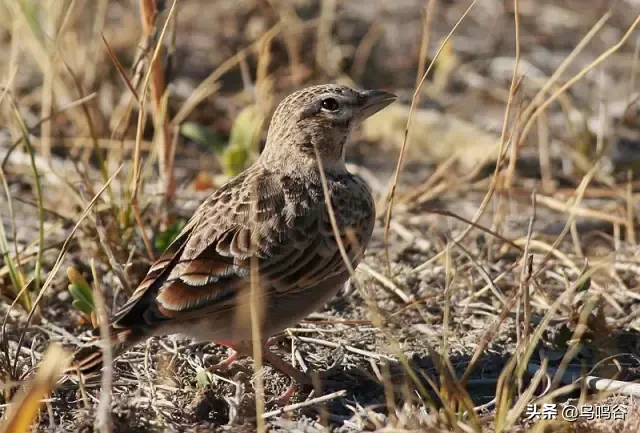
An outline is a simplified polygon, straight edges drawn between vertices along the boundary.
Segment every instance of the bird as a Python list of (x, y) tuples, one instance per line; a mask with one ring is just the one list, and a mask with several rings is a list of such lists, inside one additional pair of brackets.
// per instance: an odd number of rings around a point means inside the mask
[[(153, 336), (183, 334), (200, 341), (210, 341), (234, 349), (233, 355), (214, 367), (224, 368), (240, 356), (251, 356), (254, 343), (263, 345), (263, 359), (293, 379), (294, 383), (309, 383), (309, 377), (268, 350), (265, 341), (308, 316), (334, 297), (361, 260), (372, 234), (375, 220), (375, 205), (371, 191), (363, 179), (349, 171), (345, 164), (345, 148), (352, 131), (362, 122), (394, 101), (397, 95), (383, 90), (357, 90), (343, 85), (326, 84), (308, 87), (290, 94), (277, 107), (272, 117), (263, 151), (251, 166), (225, 183), (201, 204), (176, 238), (157, 260), (129, 299), (112, 318), (109, 328), (113, 358), (117, 357), (133, 346)], [(88, 374), (101, 369), (102, 357), (100, 345), (76, 351), (73, 373)]]

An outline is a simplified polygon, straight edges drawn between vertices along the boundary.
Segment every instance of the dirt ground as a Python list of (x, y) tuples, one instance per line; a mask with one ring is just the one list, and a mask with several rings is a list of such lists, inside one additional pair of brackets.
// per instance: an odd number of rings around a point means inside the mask
[[(405, 0), (179, 1), (176, 26), (169, 25), (165, 43), (170, 56), (162, 62), (169, 88), (167, 118), (197, 125), (204, 139), (176, 132), (175, 198), (168, 203), (154, 145), (159, 140), (150, 117), (141, 132), (143, 179), (139, 197), (144, 233), (132, 216), (128, 193), (138, 124), (138, 109), (125, 116), (132, 95), (104, 44), (103, 37), (129, 77), (135, 77), (142, 34), (137, 1), (125, 0), (0, 3), (0, 90), (0, 152), (8, 194), (0, 193), (0, 213), (7, 241), (0, 270), (0, 312), (5, 321), (0, 350), (0, 413), (5, 415), (17, 381), (29, 379), (49, 344), (57, 342), (72, 350), (91, 340), (92, 323), (73, 304), (64, 269), (72, 265), (92, 284), (91, 258), (109, 311), (115, 311), (130, 296), (123, 282), (135, 287), (151, 264), (143, 232), (157, 253), (175, 221), (186, 219), (227, 177), (223, 153), (242, 108), (254, 104), (268, 116), (275, 104), (291, 91), (309, 84), (337, 82), (396, 91), (399, 101), (355, 133), (347, 154), (349, 168), (369, 182), (378, 202), (378, 218), (371, 243), (355, 278), (329, 304), (280, 338), (271, 348), (303, 370), (324, 373), (316, 386), (298, 389), (286, 408), (265, 418), (273, 432), (450, 431), (498, 431), (635, 432), (640, 430), (639, 390), (630, 386), (619, 392), (596, 390), (586, 376), (632, 384), (640, 378), (640, 248), (637, 243), (640, 211), (640, 32), (636, 29), (640, 8), (638, 0), (519, 0), (519, 63), (515, 87), (509, 92), (517, 53), (514, 1), (479, 0), (462, 20), (422, 86), (394, 199), (390, 229), (385, 229), (390, 192), (417, 81), (471, 2)], [(238, 360), (226, 371), (209, 374), (204, 370), (229, 355), (225, 348), (177, 336), (151, 339), (127, 352), (114, 363), (111, 408), (111, 432), (254, 432), (257, 427), (254, 365), (251, 359)], [(34, 432), (92, 431), (101, 396), (99, 383), (66, 383), (56, 387), (41, 409)], [(558, 389), (550, 404), (623, 406), (626, 415), (623, 420), (527, 421), (525, 404), (542, 400)], [(43, 230), (42, 281), (53, 274), (33, 319), (17, 304), (8, 266), (19, 255), (27, 280), (35, 275), (41, 221)], [(99, 147), (109, 176), (125, 165), (69, 242), (57, 272), (54, 265), (88, 202), (105, 183), (94, 144)], [(277, 400), (291, 381), (266, 364), (263, 373), (266, 412), (278, 411)], [(161, 0), (157, 39), (173, 2)], [(24, 120), (35, 155), (32, 163), (18, 120)], [(43, 207), (40, 211), (33, 165), (39, 174)], [(85, 96), (88, 102), (64, 108)], [(502, 136), (504, 157), (497, 157)], [(185, 111), (201, 91), (205, 95)], [(171, 138), (180, 126), (171, 122)], [(554, 100), (537, 113), (548, 97)]]

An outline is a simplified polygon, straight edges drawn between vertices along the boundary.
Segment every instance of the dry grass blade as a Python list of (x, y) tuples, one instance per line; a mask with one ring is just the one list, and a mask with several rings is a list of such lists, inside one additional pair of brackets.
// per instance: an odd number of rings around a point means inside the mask
[[(586, 189), (595, 175), (600, 166), (600, 157), (593, 165), (591, 169), (586, 173), (576, 191), (575, 197), (569, 211), (569, 217), (562, 231), (553, 244), (548, 250), (543, 259), (540, 265), (533, 275), (534, 277), (542, 271), (546, 262), (551, 255), (561, 253), (556, 249), (569, 231), (575, 218)], [(537, 202), (545, 201), (539, 196), (536, 197)], [(567, 260), (575, 269), (575, 265), (568, 259)], [(623, 225), (625, 220), (621, 219)]]
[(375, 44), (384, 33), (384, 29), (378, 22), (373, 22), (368, 31), (360, 43), (354, 55), (354, 61), (351, 70), (351, 75), (356, 82), (360, 76), (362, 76), (365, 70), (367, 59), (368, 59)]
[(408, 142), (408, 138), (414, 112), (419, 101), (420, 90), (437, 59), (451, 37), (458, 27), (474, 6), (477, 0), (473, 0), (472, 2), (459, 19), (443, 41), (420, 81), (413, 94), (410, 111), (405, 130), (404, 138), (397, 164), (392, 181), (390, 190), (387, 199), (387, 211), (386, 215), (384, 236), (385, 252), (387, 263), (387, 272), (390, 274), (389, 240), (388, 238), (393, 206), (394, 198), (400, 174), (404, 160), (404, 156)]
[(329, 394), (311, 399), (303, 402), (290, 405), (262, 414), (262, 418), (265, 419), (276, 416), (302, 408), (311, 406), (315, 404), (325, 402), (337, 398), (342, 397), (347, 394), (345, 390), (341, 390)]
[[(145, 75), (139, 99), (139, 113), (136, 134), (136, 143), (134, 155), (134, 175), (132, 181), (132, 203), (137, 203), (137, 198), (140, 179), (140, 170), (141, 166), (140, 155), (140, 144), (142, 140), (145, 116), (145, 97), (147, 90), (152, 82), (151, 79), (157, 79), (156, 75), (161, 65), (155, 66), (160, 56), (162, 50), (162, 46), (169, 24), (177, 6), (179, 0), (174, 0), (171, 7), (168, 12), (166, 20), (159, 35), (154, 49), (148, 60), (149, 68)], [(147, 15), (151, 14), (155, 7), (152, 0), (140, 0), (141, 4), (141, 9)], [(163, 92), (153, 97), (157, 104), (156, 109), (161, 109)], [(150, 25), (149, 23), (155, 21), (155, 17), (146, 15), (143, 19), (143, 25)], [(167, 187), (174, 186), (171, 184), (167, 184)], [(154, 82), (156, 86), (161, 82)], [(146, 33), (151, 37), (150, 31)], [(161, 81), (164, 82), (164, 77)]]
[(577, 74), (569, 80), (541, 104), (531, 115), (523, 128), (518, 144), (519, 148), (525, 141), (528, 136), (530, 130), (539, 116), (543, 112), (564, 93), (577, 82), (583, 78), (588, 72), (592, 70), (617, 51), (624, 45), (631, 36), (636, 28), (640, 25), (640, 13), (634, 21), (617, 43), (610, 47), (595, 60), (583, 69)]
[(556, 312), (575, 292), (581, 286), (597, 271), (599, 267), (605, 266), (605, 263), (597, 263), (585, 272), (578, 278), (574, 282), (568, 289), (561, 294), (548, 310), (533, 334), (530, 341), (522, 345), (517, 349), (525, 352), (521, 359), (521, 363), (516, 368), (516, 373), (517, 377), (522, 377), (527, 367), (526, 367), (549, 324)]
[(465, 388), (465, 384), (457, 379), (452, 365), (448, 358), (442, 356), (430, 348), (429, 349), (430, 356), (433, 360), (440, 378), (440, 385), (439, 396), (444, 406), (444, 412), (453, 430), (459, 430), (464, 424), (455, 416), (456, 412), (466, 411), (475, 431), (479, 433), (482, 429), (472, 401), (470, 396)]
[[(52, 112), (49, 116), (41, 118), (30, 127), (28, 129), (29, 133), (40, 127), (43, 124), (55, 118), (59, 115), (82, 104), (84, 104), (94, 99), (97, 95), (96, 93), (92, 93), (86, 96), (68, 104), (61, 108)], [(23, 137), (21, 136), (13, 142), (11, 146), (7, 151), (0, 165), (4, 171), (12, 152), (23, 142)]]
[(637, 245), (636, 230), (636, 223), (635, 225), (636, 218), (634, 214), (634, 210), (633, 187), (632, 183), (633, 177), (632, 171), (627, 171), (627, 182), (625, 190), (626, 194), (626, 215), (627, 219), (626, 223), (627, 229), (627, 235), (631, 245)]
[(41, 404), (41, 400), (47, 396), (55, 386), (64, 369), (69, 365), (70, 359), (70, 355), (58, 345), (51, 345), (46, 352), (35, 377), (28, 383), (26, 388), (19, 394), (14, 399), (9, 409), (4, 425), (0, 430), (3, 433), (25, 433), (29, 432), (34, 421), (39, 412)]
[(412, 297), (406, 294), (390, 279), (379, 273), (365, 263), (361, 263), (359, 266), (359, 269), (367, 273), (372, 277), (381, 283), (384, 287), (388, 289), (405, 303), (408, 304), (412, 301)]
[[(14, 241), (15, 255), (15, 262), (10, 256), (10, 248), (6, 233), (4, 228), (4, 224), (0, 224), (0, 250), (9, 276), (14, 289), (17, 290), (21, 287), (25, 286), (24, 281), (24, 275), (21, 266), (20, 256), (17, 247), (17, 243)], [(0, 175), (7, 200), (7, 206), (11, 220), (14, 240), (16, 237), (16, 226), (11, 194), (4, 170), (0, 167)], [(31, 301), (29, 293), (25, 290), (21, 290), (22, 294), (15, 293), (16, 296), (15, 300), (19, 300), (23, 306), (27, 311), (31, 308)]]
[(199, 104), (212, 94), (219, 89), (215, 82), (237, 65), (245, 58), (247, 54), (260, 48), (263, 40), (268, 40), (276, 36), (281, 30), (283, 24), (279, 23), (274, 26), (265, 33), (261, 39), (241, 50), (223, 62), (208, 76), (198, 85), (192, 94), (182, 106), (173, 118), (172, 123), (177, 126), (184, 121)]
[[(572, 372), (565, 372), (560, 375), (559, 383), (568, 384), (579, 382), (584, 383), (587, 388), (594, 391), (598, 391), (630, 396), (640, 399), (640, 384), (636, 383), (606, 378), (595, 376), (589, 374), (585, 375), (574, 371)], [(534, 374), (540, 370), (542, 366), (531, 363), (528, 366), (528, 373)], [(553, 367), (546, 368), (550, 374), (557, 374), (559, 370)]]
[(111, 59), (117, 70), (119, 75), (121, 76), (127, 87), (138, 103), (141, 103), (137, 92), (126, 73), (126, 72), (113, 51), (103, 34), (101, 34), (102, 39)]
[[(525, 409), (526, 405), (528, 405), (543, 378), (546, 377), (547, 364), (547, 360), (543, 360), (542, 366), (534, 375), (525, 391), (520, 396), (513, 407), (507, 412), (505, 417), (502, 417), (502, 427), (506, 430), (511, 428), (521, 416)], [(497, 427), (496, 432), (500, 431)]]
[(354, 269), (343, 242), (332, 205), (326, 176), (324, 170), (321, 156), (316, 142), (313, 142), (315, 155), (318, 166), (323, 193), (333, 234), (342, 259), (349, 273), (351, 283), (359, 290), (366, 302), (371, 314), (373, 315), (373, 322), (377, 328), (381, 330), (387, 339), (391, 344), (391, 349), (398, 358), (404, 369), (418, 389), (422, 397), (427, 400), (431, 407), (435, 408), (435, 404), (431, 400), (429, 394), (418, 376), (410, 366), (407, 358), (397, 340), (385, 328), (383, 324), (382, 316), (374, 301), (370, 295), (368, 295), (356, 278)]
[(518, 293), (514, 293), (505, 304), (500, 314), (488, 328), (482, 337), (480, 343), (475, 350), (471, 359), (468, 364), (460, 381), (464, 386), (469, 379), (475, 366), (480, 359), (484, 351), (489, 345), (495, 336), (500, 326), (508, 316), (510, 312), (516, 304), (518, 297)]
[[(0, 92), (0, 287), (0, 428), (35, 374), (48, 340), (102, 351), (105, 369), (90, 382), (81, 382), (76, 403), (66, 401), (73, 379), (43, 399), (29, 431), (189, 430), (296, 431), (511, 433), (576, 430), (632, 432), (637, 410), (638, 355), (632, 340), (640, 322), (640, 267), (637, 263), (640, 186), (637, 153), (640, 47), (633, 0), (618, 0), (588, 8), (574, 1), (465, 0), (345, 1), (331, 0), (228, 2), (156, 0), (108, 1), (0, 0)], [(239, 218), (244, 226), (228, 247), (235, 250), (258, 237), (260, 263), (247, 259), (235, 275), (236, 261), (213, 283), (187, 289), (208, 305), (226, 305), (226, 292), (212, 300), (203, 290), (245, 277), (246, 302), (233, 319), (248, 339), (267, 343), (242, 346), (246, 361), (222, 360), (223, 347), (158, 336), (125, 351), (115, 363), (109, 356), (121, 355), (106, 317), (144, 276), (156, 254), (177, 239), (184, 253), (200, 240), (176, 237), (205, 197), (227, 207), (224, 185), (258, 158), (276, 102), (300, 88), (324, 83), (393, 91), (400, 99), (344, 142), (345, 169), (369, 184), (378, 214), (365, 251), (358, 249), (361, 225), (348, 227), (361, 209), (341, 196), (342, 175), (324, 155), (324, 139), (317, 143), (322, 159), (304, 160), (313, 171), (310, 189), (322, 218), (308, 249), (295, 232), (295, 249), (278, 249), (282, 235), (263, 242), (263, 228), (271, 229), (271, 208), (296, 230), (307, 195), (297, 198), (302, 178), (283, 179), (284, 208), (269, 179), (258, 175), (259, 202), (247, 173), (231, 182), (244, 184), (235, 212), (211, 220), (216, 229)], [(330, 270), (319, 263), (328, 253), (342, 280), (355, 270), (350, 284), (319, 311), (270, 340), (271, 324), (281, 319), (264, 299), (262, 269), (305, 282)], [(585, 418), (571, 424), (559, 418), (565, 405), (617, 405), (628, 408), (626, 421), (594, 424)], [(531, 404), (556, 404), (558, 420), (528, 419)], [(95, 275), (92, 283), (66, 287), (60, 267)], [(165, 174), (175, 166), (176, 200), (166, 201)], [(106, 183), (101, 156), (110, 175), (123, 163), (110, 185), (112, 197), (95, 193)], [(276, 180), (298, 162), (284, 156), (285, 170), (264, 166)], [(242, 142), (242, 153), (229, 171), (230, 145)], [(266, 251), (289, 257), (292, 265), (271, 264)], [(36, 261), (41, 260), (40, 292), (34, 292)], [(182, 252), (169, 263), (172, 271), (185, 266)], [(229, 368), (212, 375), (206, 370), (212, 361)], [(134, 309), (147, 307), (158, 283)], [(87, 343), (89, 322), (101, 337)], [(35, 174), (41, 182), (41, 200), (36, 199)], [(389, 128), (381, 135), (372, 134), (369, 127)], [(192, 316), (190, 305), (174, 319)], [(305, 126), (290, 114), (290, 127)], [(44, 210), (44, 247), (39, 227)], [(453, 135), (430, 135), (442, 127)], [(187, 291), (176, 279), (170, 286)], [(331, 116), (321, 108), (317, 119)], [(32, 304), (23, 313), (25, 296)]]
[[(533, 256), (529, 254), (530, 243), (533, 231), (533, 227), (536, 220), (537, 213), (536, 212), (536, 193), (534, 189), (532, 193), (532, 214), (530, 218), (526, 237), (527, 241), (525, 247), (519, 282), (519, 288), (518, 290), (521, 294), (523, 303), (524, 317), (524, 322), (523, 341), (526, 345), (528, 343), (531, 324), (531, 315), (530, 292), (529, 284), (533, 273)], [(518, 314), (518, 321), (520, 317)]]
[(0, 372), (2, 372), (4, 377), (3, 380), (7, 378), (14, 380), (20, 379), (16, 370), (17, 362), (17, 358), (12, 368), (11, 364), (11, 355), (9, 349), (7, 334), (7, 321), (9, 317), (9, 314), (13, 309), (18, 301), (26, 292), (33, 279), (32, 278), (22, 287), (9, 307), (7, 313), (3, 319), (0, 334), (0, 347), (4, 356), (3, 363), (1, 366)]
[(29, 137), (29, 133), (19, 111), (10, 97), (9, 99), (13, 112), (15, 118), (20, 127), (29, 156), (34, 178), (36, 200), (38, 205), (39, 234), (38, 239), (38, 253), (36, 261), (35, 274), (34, 282), (36, 291), (40, 290), (42, 262), (42, 256), (44, 248), (44, 214), (42, 190), (40, 179), (35, 160), (34, 150)]
[[(495, 284), (491, 278), (489, 274), (484, 268), (473, 256), (467, 249), (458, 242), (454, 240), (451, 240), (457, 248), (459, 248), (463, 253), (469, 260), (478, 270), (482, 277), (484, 279), (494, 295), (503, 306), (504, 306), (506, 302), (504, 296), (500, 290)], [(449, 257), (448, 253), (445, 257)]]
[(609, 212), (601, 211), (594, 209), (574, 205), (570, 202), (555, 199), (555, 198), (547, 196), (538, 195), (537, 200), (539, 203), (551, 209), (576, 215), (585, 218), (609, 222), (613, 224), (626, 225), (628, 224), (628, 219), (624, 217), (614, 215)]
[[(262, 343), (263, 339), (261, 327), (264, 319), (265, 304), (263, 287), (260, 283), (259, 262), (255, 254), (252, 253), (250, 263), (250, 291), (249, 316), (251, 331), (251, 335), (253, 339), (252, 353), (255, 375), (255, 404), (257, 420), (257, 424), (256, 428), (258, 433), (262, 433), (266, 432), (266, 426), (264, 420), (265, 407), (263, 373), (263, 362)], [(258, 214), (258, 200), (254, 198), (251, 202), (253, 216)], [(251, 193), (252, 197), (258, 197), (258, 183), (253, 183)]]
[(544, 96), (546, 94), (555, 86), (558, 80), (572, 62), (583, 50), (593, 38), (603, 27), (611, 17), (612, 13), (608, 11), (595, 23), (567, 57), (562, 62), (534, 97), (529, 105), (523, 112), (522, 118), (526, 119), (529, 118)]
[[(490, 186), (472, 220), (475, 224), (485, 211), (494, 193), (498, 183), (499, 175), (505, 155), (505, 146), (507, 142), (507, 129), (511, 113), (512, 105), (517, 91), (519, 87), (520, 81), (517, 76), (517, 73), (520, 60), (520, 40), (516, 39), (515, 59), (509, 91), (502, 128), (501, 136), (498, 147), (496, 166), (492, 177)], [(440, 252), (422, 265), (418, 266), (415, 270), (420, 271), (424, 269), (444, 254), (446, 250)], [(473, 227), (469, 226), (456, 238), (456, 242), (459, 242), (466, 237)], [(519, 21), (516, 15), (515, 22), (517, 28), (519, 25)], [(515, 0), (515, 9), (517, 12), (517, 0)], [(519, 30), (516, 30), (516, 37), (519, 37)], [(450, 248), (450, 243), (445, 249)], [(478, 165), (478, 170), (481, 166), (482, 165)]]
[[(162, 50), (162, 45), (168, 28), (177, 6), (179, 0), (174, 0), (168, 13), (167, 18), (158, 37), (153, 53), (149, 56), (148, 63), (149, 67), (144, 79), (139, 98), (139, 112), (136, 130), (133, 164), (133, 173), (130, 186), (131, 194), (130, 204), (134, 217), (139, 228), (148, 254), (153, 262), (155, 258), (145, 228), (138, 203), (138, 194), (140, 189), (142, 164), (141, 157), (141, 146), (146, 118), (146, 98), (147, 90), (158, 72), (163, 67), (156, 63)], [(172, 144), (168, 132), (168, 123), (162, 118), (161, 136), (163, 145), (161, 158), (161, 171), (164, 177), (165, 195), (166, 199), (172, 199), (175, 189), (173, 174), (172, 170), (164, 164), (173, 158), (173, 150), (166, 148)], [(141, 10), (145, 15), (142, 22), (149, 26), (156, 21), (151, 11), (156, 9), (151, 0), (141, 0)], [(154, 116), (161, 116), (165, 90), (158, 94), (157, 91), (158, 87), (151, 87), (154, 100)], [(153, 82), (155, 86), (161, 84), (158, 80)], [(164, 83), (164, 77), (161, 82)]]
[[(27, 318), (27, 327), (29, 326), (37, 308), (45, 293), (52, 283), (54, 278), (61, 266), (64, 257), (76, 232), (84, 220), (90, 213), (93, 207), (104, 192), (119, 173), (123, 166), (121, 165), (113, 174), (102, 187), (87, 206), (81, 215), (70, 233), (65, 240), (62, 246), (59, 254), (53, 266), (39, 292), (35, 300)], [(22, 345), (25, 334), (22, 332), (18, 341), (18, 353)]]
[(424, 75), (430, 39), (430, 31), (436, 5), (436, 0), (429, 0), (424, 10), (424, 15), (422, 33), (422, 37), (418, 65), (419, 65), (416, 77), (415, 88), (419, 87)]
[[(469, 220), (454, 213), (450, 211), (442, 209), (427, 209), (428, 212), (450, 217), (454, 218), (465, 223), (498, 239), (505, 243), (511, 245), (523, 253), (523, 249), (512, 240), (508, 239), (496, 232), (476, 222)], [(415, 271), (420, 271), (417, 267)]]
[[(175, 186), (171, 160), (173, 155), (172, 142), (169, 129), (169, 122), (166, 116), (162, 116), (163, 108), (163, 101), (167, 86), (162, 60), (164, 51), (163, 42), (164, 36), (179, 1), (174, 0), (159, 38), (153, 51), (148, 54), (148, 70), (147, 77), (151, 77), (151, 86), (152, 110), (156, 126), (159, 130), (158, 135), (160, 139), (160, 170), (164, 181), (166, 198), (171, 201), (175, 192)], [(140, 0), (141, 18), (146, 49), (150, 48), (155, 38), (158, 11), (155, 0)], [(145, 95), (144, 89), (141, 95)]]
[(98, 430), (102, 433), (111, 433), (111, 422), (110, 418), (111, 412), (111, 399), (113, 379), (113, 353), (108, 321), (108, 314), (106, 310), (104, 296), (100, 286), (94, 260), (92, 258), (91, 263), (91, 270), (95, 286), (93, 291), (96, 307), (97, 319), (99, 324), (101, 348), (103, 356), (103, 365), (100, 397), (95, 424)]
[(347, 351), (363, 356), (374, 359), (378, 361), (382, 360), (393, 361), (397, 361), (394, 358), (384, 355), (367, 351), (346, 345), (342, 345), (338, 343), (328, 341), (316, 338), (308, 337), (297, 336), (295, 337), (301, 341), (326, 346), (326, 347), (337, 348), (343, 347)]
[[(93, 145), (93, 149), (97, 159), (99, 168), (104, 181), (106, 182), (109, 177), (108, 169), (106, 165), (106, 161), (98, 143), (98, 135), (93, 118), (86, 104), (80, 105), (83, 114), (84, 114), (91, 138), (91, 141)], [(78, 94), (82, 99), (84, 93), (81, 80), (68, 63), (62, 58), (60, 59), (71, 77)], [(110, 187), (107, 191), (113, 202), (113, 194)]]
[(335, 65), (327, 61), (327, 60), (331, 58), (329, 51), (331, 47), (331, 33), (332, 27), (335, 21), (336, 10), (337, 4), (337, 0), (322, 0), (316, 38), (317, 38), (317, 44), (315, 52), (315, 60), (318, 67), (325, 69), (327, 73), (331, 75), (335, 74)]

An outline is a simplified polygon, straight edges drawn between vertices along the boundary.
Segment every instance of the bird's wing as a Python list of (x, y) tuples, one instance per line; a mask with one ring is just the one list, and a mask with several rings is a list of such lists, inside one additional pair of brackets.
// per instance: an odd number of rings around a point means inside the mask
[[(307, 289), (331, 277), (345, 272), (345, 266), (334, 237), (331, 224), (322, 197), (317, 197), (299, 182), (290, 182), (261, 171), (248, 171), (232, 180), (204, 202), (178, 237), (153, 266), (130, 300), (115, 317), (114, 327), (150, 327), (174, 319), (191, 319), (238, 307), (242, 302), (248, 302), (248, 288), (250, 284), (250, 266), (257, 266), (260, 283), (264, 296), (279, 296), (292, 291)], [(352, 261), (356, 261), (363, 249), (358, 243), (367, 243), (359, 236), (354, 236), (346, 225), (342, 224), (341, 237), (347, 253)]]

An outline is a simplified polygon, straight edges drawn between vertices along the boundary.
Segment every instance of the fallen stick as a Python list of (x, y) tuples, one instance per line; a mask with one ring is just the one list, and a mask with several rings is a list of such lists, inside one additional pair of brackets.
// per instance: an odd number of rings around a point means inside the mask
[(270, 417), (280, 415), (284, 413), (290, 412), (301, 408), (310, 406), (314, 404), (324, 402), (336, 398), (344, 396), (346, 394), (346, 390), (341, 390), (326, 395), (315, 398), (299, 403), (288, 405), (273, 411), (267, 412), (262, 415), (262, 419), (266, 419)]

